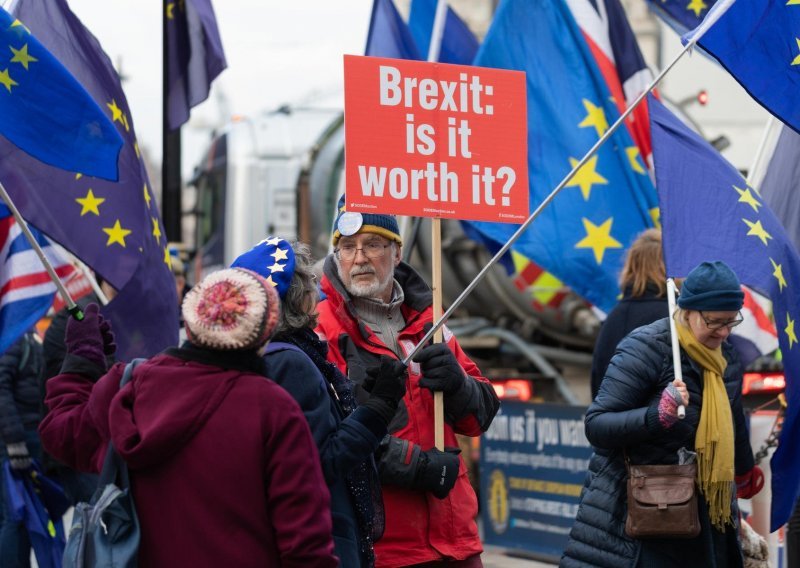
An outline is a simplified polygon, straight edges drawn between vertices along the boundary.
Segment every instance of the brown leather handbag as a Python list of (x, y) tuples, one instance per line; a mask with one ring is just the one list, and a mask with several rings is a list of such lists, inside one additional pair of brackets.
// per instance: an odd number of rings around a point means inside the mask
[(696, 483), (697, 463), (679, 465), (631, 465), (626, 458), (626, 467), (628, 471), (627, 492), (627, 500), (628, 510), (625, 531), (628, 536), (636, 539), (657, 538), (692, 538), (697, 536), (701, 530), (698, 513), (697, 490)]

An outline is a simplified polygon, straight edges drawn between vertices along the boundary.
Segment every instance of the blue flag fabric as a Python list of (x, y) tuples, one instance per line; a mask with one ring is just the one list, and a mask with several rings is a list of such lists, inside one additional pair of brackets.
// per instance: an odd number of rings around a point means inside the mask
[(82, 171), (91, 175), (115, 181), (118, 176), (117, 161), (123, 141), (116, 129), (88, 93), (63, 66), (23, 25), (0, 7), (0, 70), (0, 133), (24, 151), (45, 163), (65, 170)]
[(665, 259), (668, 277), (683, 277), (698, 264), (704, 261), (723, 260), (734, 270), (742, 283), (771, 298), (785, 370), (787, 408), (779, 445), (771, 461), (772, 481), (771, 531), (775, 531), (788, 520), (800, 491), (800, 395), (800, 346), (797, 335), (800, 330), (800, 258), (776, 217), (760, 196), (716, 150), (682, 123), (651, 96), (650, 107), (656, 179), (661, 207)]
[(660, 17), (675, 30), (681, 34), (697, 27), (714, 4), (716, 0), (647, 0), (650, 9)]
[[(797, 94), (800, 87), (800, 44), (797, 33), (800, 28), (800, 3), (793, 1), (736, 0), (699, 40), (699, 45), (710, 54), (766, 109), (796, 131), (800, 132), (800, 107)], [(685, 43), (691, 40), (695, 32), (691, 32), (682, 38)]]
[[(476, 65), (525, 71), (527, 87), (529, 170), (531, 209), (539, 205), (619, 115), (613, 104), (606, 84), (564, 0), (504, 0), (497, 11), (494, 20), (475, 61)], [(619, 293), (617, 274), (622, 268), (624, 252), (639, 232), (654, 225), (657, 214), (657, 196), (627, 129), (621, 128), (577, 174), (512, 247), (566, 283), (576, 292), (607, 312), (614, 306)], [(516, 231), (518, 225), (479, 222), (472, 225), (485, 236), (502, 245)]]
[(3, 484), (6, 492), (5, 499), (5, 514), (9, 515), (9, 521), (23, 524), (35, 555), (39, 568), (61, 568), (66, 541), (62, 517), (70, 507), (70, 503), (61, 486), (43, 474), (39, 462), (33, 459), (32, 468), (25, 472), (19, 473), (12, 471), (9, 460), (4, 460), (2, 468)]
[[(438, 61), (445, 63), (468, 65), (472, 64), (479, 47), (479, 42), (461, 18), (448, 5)], [(412, 0), (411, 5), (408, 26), (421, 55), (427, 59), (438, 0)]]
[(208, 98), (211, 83), (227, 66), (224, 52), (211, 0), (180, 0), (166, 3), (168, 84), (167, 99), (168, 126), (172, 130), (177, 129), (189, 119), (190, 109)]
[(119, 181), (114, 183), (90, 177), (81, 172), (68, 172), (50, 167), (32, 158), (5, 140), (0, 140), (0, 177), (23, 215), (28, 221), (78, 257), (120, 292), (103, 313), (113, 314), (111, 318), (119, 347), (118, 356), (123, 360), (152, 355), (178, 342), (178, 300), (161, 218), (140, 153), (130, 112), (116, 72), (97, 41), (70, 10), (64, 0), (18, 0), (13, 14), (42, 39), (47, 49), (62, 62), (107, 113), (124, 140), (119, 162)]
[(364, 55), (370, 56), (416, 60), (422, 59), (408, 26), (402, 18), (392, 0), (374, 0), (371, 16), (370, 26)]

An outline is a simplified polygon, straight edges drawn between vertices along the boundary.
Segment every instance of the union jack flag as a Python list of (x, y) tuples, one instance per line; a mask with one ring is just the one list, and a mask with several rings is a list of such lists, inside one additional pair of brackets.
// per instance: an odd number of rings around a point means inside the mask
[[(0, 204), (0, 285), (0, 355), (4, 352), (45, 314), (52, 304), (56, 289), (40, 260), (8, 209), (4, 204)], [(74, 267), (63, 259), (46, 237), (34, 228), (29, 227), (59, 276), (63, 279), (68, 277), (75, 271)]]

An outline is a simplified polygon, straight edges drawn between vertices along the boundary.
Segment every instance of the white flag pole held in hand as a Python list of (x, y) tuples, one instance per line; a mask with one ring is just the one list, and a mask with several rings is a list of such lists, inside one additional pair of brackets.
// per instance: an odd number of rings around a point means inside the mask
[[(685, 384), (682, 379), (682, 370), (680, 360), (680, 349), (675, 320), (674, 315), (676, 308), (676, 288), (673, 278), (667, 279), (668, 302), (673, 361), (674, 369), (674, 380), (672, 384), (677, 388), (684, 387), (685, 389)], [(678, 418), (682, 420), (685, 416), (685, 404), (679, 404), (678, 409)]]

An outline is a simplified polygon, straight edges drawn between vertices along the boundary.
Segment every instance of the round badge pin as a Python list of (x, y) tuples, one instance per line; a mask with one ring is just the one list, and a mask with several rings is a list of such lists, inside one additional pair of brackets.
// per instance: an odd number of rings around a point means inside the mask
[(357, 233), (363, 224), (363, 215), (359, 212), (345, 212), (340, 215), (337, 225), (341, 236), (351, 236)]

